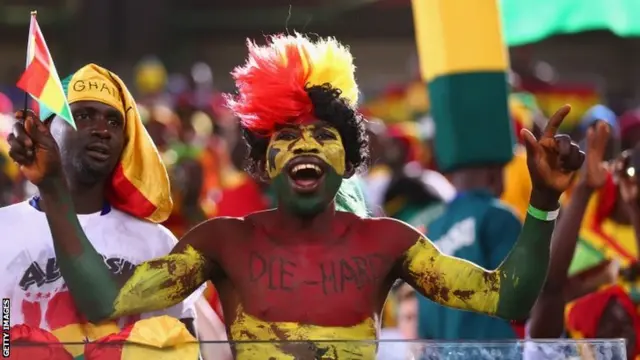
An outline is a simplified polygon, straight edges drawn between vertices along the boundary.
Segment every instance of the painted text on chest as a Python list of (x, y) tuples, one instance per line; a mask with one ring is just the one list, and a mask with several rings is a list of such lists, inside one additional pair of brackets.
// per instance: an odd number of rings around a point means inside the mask
[(359, 254), (350, 256), (342, 254), (330, 259), (319, 260), (297, 259), (290, 257), (275, 255), (264, 255), (252, 250), (249, 254), (250, 270), (250, 282), (254, 284), (261, 284), (268, 291), (280, 291), (285, 292), (304, 291), (307, 287), (319, 290), (325, 295), (340, 294), (352, 291), (358, 291), (376, 286), (385, 274), (385, 269), (389, 259), (382, 254)]
[(240, 296), (246, 310), (269, 321), (309, 321), (319, 325), (323, 323), (334, 325), (356, 323), (371, 315), (392, 265), (392, 257), (365, 247), (350, 246), (325, 247), (300, 245), (295, 247), (283, 246), (258, 246), (245, 252), (238, 260), (247, 266), (240, 276)]

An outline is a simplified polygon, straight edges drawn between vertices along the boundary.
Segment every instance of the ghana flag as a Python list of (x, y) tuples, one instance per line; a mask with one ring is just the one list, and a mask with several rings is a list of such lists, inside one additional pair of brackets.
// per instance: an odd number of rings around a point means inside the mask
[(570, 276), (593, 267), (607, 260), (616, 260), (624, 268), (637, 261), (638, 251), (635, 238), (635, 233), (632, 226), (616, 223), (609, 218), (615, 207), (617, 188), (610, 176), (605, 186), (592, 196), (590, 200), (582, 220), (577, 248), (569, 272)]
[(58, 75), (50, 53), (46, 44), (42, 33), (36, 19), (37, 12), (31, 12), (31, 20), (28, 40), (26, 69), (17, 83), (17, 87), (28, 93), (34, 99), (38, 101), (40, 109), (48, 109), (51, 113), (55, 113), (66, 121), (75, 129), (75, 125), (67, 99), (62, 88), (61, 82)]
[(507, 52), (502, 39), (499, 10), (497, 0), (472, 0), (468, 1), (444, 0), (413, 0), (414, 23), (422, 78), (428, 85), (432, 115), (437, 129), (434, 142), (435, 156), (439, 168), (444, 172), (471, 165), (507, 164), (513, 156), (514, 137), (507, 104), (508, 93), (507, 70), (509, 66)]
[[(616, 195), (617, 189), (610, 175), (605, 185), (596, 193), (592, 195), (582, 220), (579, 236), (575, 252), (569, 271), (570, 276), (576, 275), (594, 268), (607, 261), (616, 261), (622, 269), (626, 269), (638, 262), (638, 248), (634, 231), (632, 225), (618, 223), (609, 218), (616, 206)], [(630, 281), (620, 276), (617, 282), (635, 299), (640, 299), (640, 282), (637, 278)]]

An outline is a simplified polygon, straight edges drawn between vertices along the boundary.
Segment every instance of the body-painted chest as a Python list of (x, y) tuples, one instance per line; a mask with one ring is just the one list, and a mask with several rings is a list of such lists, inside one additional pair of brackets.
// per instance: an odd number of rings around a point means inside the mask
[(224, 266), (241, 304), (246, 312), (265, 321), (292, 322), (325, 326), (351, 326), (371, 317), (378, 310), (381, 291), (387, 282), (387, 278), (393, 264), (393, 258), (365, 243), (367, 239), (362, 239), (355, 236), (346, 238), (334, 245), (301, 243), (293, 245), (276, 242), (261, 233), (255, 239), (233, 255), (226, 258)]

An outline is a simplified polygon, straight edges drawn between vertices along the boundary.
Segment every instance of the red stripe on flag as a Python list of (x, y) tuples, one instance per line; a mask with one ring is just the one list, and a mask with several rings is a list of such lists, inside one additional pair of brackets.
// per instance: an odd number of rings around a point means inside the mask
[(592, 226), (591, 230), (600, 237), (602, 242), (610, 247), (618, 253), (620, 257), (627, 259), (631, 263), (635, 262), (636, 258), (629, 252), (625, 249), (617, 242), (615, 238), (605, 233), (600, 223), (596, 225)]
[(152, 215), (157, 208), (156, 205), (149, 201), (129, 180), (125, 175), (122, 165), (120, 163), (115, 170), (112, 178), (110, 191), (108, 193), (108, 200), (113, 207), (136, 217), (141, 218), (146, 218)]
[(21, 77), (17, 84), (17, 87), (37, 98), (40, 98), (47, 82), (50, 76), (49, 67), (34, 57), (34, 61), (31, 62)]

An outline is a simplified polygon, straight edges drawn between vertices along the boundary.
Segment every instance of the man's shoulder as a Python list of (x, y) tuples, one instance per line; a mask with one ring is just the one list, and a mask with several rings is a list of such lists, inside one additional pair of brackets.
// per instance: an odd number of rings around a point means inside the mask
[(406, 229), (410, 228), (411, 226), (403, 221), (388, 217), (373, 217), (369, 218), (360, 218), (356, 220), (359, 223), (373, 229), (387, 228), (395, 230)]
[(127, 224), (128, 226), (132, 226), (146, 229), (151, 231), (158, 230), (166, 229), (162, 225), (149, 221), (145, 219), (138, 218), (131, 215), (120, 210), (113, 208), (109, 213), (107, 218), (118, 222)]
[(146, 238), (150, 240), (160, 238), (166, 239), (171, 243), (175, 243), (176, 239), (172, 232), (164, 226), (160, 224), (151, 222), (147, 220), (135, 217), (116, 209), (112, 209), (109, 215), (108, 219), (114, 222), (132, 232), (138, 234), (144, 234), (143, 238)]
[(372, 244), (377, 244), (385, 248), (389, 246), (404, 248), (412, 245), (417, 241), (419, 237), (423, 236), (420, 231), (409, 224), (393, 218), (382, 217), (376, 218), (363, 218), (358, 220), (358, 231), (363, 234), (368, 238), (372, 240)]
[[(0, 208), (0, 223), (13, 223), (15, 226), (15, 220), (24, 216), (30, 216), (37, 215), (37, 210), (32, 208), (28, 201), (25, 201), (17, 203), (11, 205)], [(24, 218), (20, 220), (29, 220)]]
[(246, 217), (215, 217), (202, 222), (189, 231), (182, 239), (192, 244), (199, 244), (206, 243), (211, 244), (211, 242), (222, 243), (229, 241), (236, 243), (244, 238), (249, 238), (248, 234), (252, 234), (255, 227), (260, 225), (262, 218), (251, 215)]

